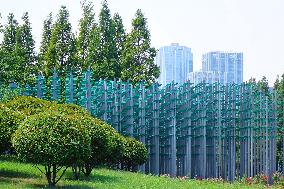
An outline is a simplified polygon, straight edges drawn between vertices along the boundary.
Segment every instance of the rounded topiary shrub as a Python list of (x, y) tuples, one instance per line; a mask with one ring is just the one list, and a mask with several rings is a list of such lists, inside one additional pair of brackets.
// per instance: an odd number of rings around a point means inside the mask
[(2, 104), (0, 106), (0, 153), (4, 153), (4, 152), (8, 153), (12, 153), (13, 151), (11, 140), (11, 138), (14, 133), (25, 118), (25, 115), (20, 112), (16, 111), (14, 111), (6, 107)]
[(29, 96), (19, 96), (7, 102), (6, 101), (5, 106), (15, 111), (19, 111), (27, 115), (28, 116), (43, 112), (51, 106), (55, 104), (56, 103), (52, 102), (38, 98), (33, 97)]
[(126, 137), (124, 141), (125, 142), (124, 145), (123, 163), (124, 167), (128, 170), (132, 170), (136, 167), (135, 166), (141, 165), (145, 163), (147, 159), (148, 153), (147, 149), (144, 144), (140, 142), (133, 138), (127, 137)]
[(54, 186), (61, 177), (60, 175), (58, 180), (57, 170), (59, 166), (63, 166), (68, 167), (75, 163), (83, 162), (90, 157), (91, 153), (90, 141), (91, 139), (89, 135), (90, 131), (82, 122), (82, 117), (75, 114), (71, 115), (60, 114), (59, 112), (47, 111), (28, 117), (14, 134), (12, 142), (15, 149), (20, 159), (26, 162), (30, 162), (36, 164), (41, 164), (45, 166), (45, 174), (50, 186)]
[(91, 116), (91, 114), (85, 109), (84, 108), (74, 104), (59, 104), (53, 103), (49, 108), (53, 111), (57, 111), (64, 114), (70, 114), (68, 115), (75, 114), (80, 114), (82, 116)]

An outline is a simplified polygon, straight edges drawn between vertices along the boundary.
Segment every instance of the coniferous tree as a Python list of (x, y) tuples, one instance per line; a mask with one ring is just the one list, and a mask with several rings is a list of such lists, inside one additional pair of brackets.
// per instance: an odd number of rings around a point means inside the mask
[(15, 50), (16, 46), (16, 34), (19, 26), (17, 21), (14, 17), (14, 14), (10, 13), (8, 16), (8, 21), (6, 25), (2, 28), (3, 40), (1, 44), (1, 48), (0, 67), (0, 81), (2, 84), (6, 84), (6, 85), (10, 83), (19, 81), (19, 73), (20, 71), (19, 58), (17, 55)]
[[(42, 35), (42, 39), (39, 51), (38, 60), (38, 66), (41, 68), (46, 68), (47, 66), (47, 53), (51, 38), (52, 26), (53, 21), (52, 17), (52, 13), (50, 13), (47, 18), (44, 22), (43, 30)], [(44, 69), (41, 69), (41, 73), (46, 76), (48, 76), (48, 70)], [(48, 69), (50, 69), (49, 67)]]
[(36, 66), (36, 61), (37, 59), (35, 51), (35, 41), (33, 40), (31, 24), (29, 20), (29, 17), (27, 12), (22, 16), (23, 24), (19, 27), (18, 27), (16, 35), (16, 53), (19, 58), (20, 62), (19, 62), (21, 70), (19, 74), (21, 75), (21, 80), (24, 82), (32, 82), (34, 79), (37, 73)]
[(1, 46), (5, 51), (9, 51), (11, 52), (15, 50), (16, 42), (16, 37), (17, 29), (19, 25), (17, 21), (14, 17), (14, 14), (12, 13), (11, 12), (8, 16), (8, 21), (6, 25), (4, 26), (3, 31), (3, 41)]
[(89, 68), (92, 64), (92, 60), (90, 63), (88, 60), (89, 54), (94, 52), (90, 51), (91, 44), (90, 46), (91, 40), (92, 30), (94, 29), (95, 25), (95, 14), (93, 9), (93, 5), (91, 2), (83, 1), (81, 5), (82, 5), (83, 13), (83, 17), (80, 19), (79, 24), (79, 36), (78, 36), (76, 41), (77, 47), (77, 55), (79, 63), (80, 71), (85, 70)]
[(53, 70), (55, 67), (59, 76), (64, 76), (66, 75), (68, 71), (74, 70), (78, 70), (76, 58), (76, 48), (74, 34), (72, 33), (72, 29), (71, 25), (69, 21), (69, 13), (65, 6), (62, 6), (57, 17), (57, 19), (54, 24), (52, 29), (51, 36), (46, 56), (47, 65), (46, 63), (47, 70), (50, 70), (51, 75)]
[(115, 61), (115, 57), (117, 53), (116, 45), (113, 37), (115, 32), (114, 24), (111, 17), (110, 11), (108, 7), (107, 1), (104, 1), (99, 16), (99, 21), (98, 30), (100, 38), (100, 42), (97, 51), (97, 55), (96, 60), (93, 65), (93, 68), (95, 79), (103, 78), (104, 79), (113, 79), (115, 76), (115, 71), (118, 67), (118, 66)]
[(144, 16), (140, 9), (136, 13), (135, 17), (132, 21), (132, 28), (131, 32), (127, 35), (125, 43), (125, 48), (123, 52), (123, 60), (122, 79), (131, 81), (135, 84), (143, 80), (148, 84), (153, 83), (160, 73), (158, 66), (154, 63), (154, 59), (156, 55), (156, 48), (151, 47), (150, 40), (150, 33), (147, 26), (147, 20)]
[(115, 32), (114, 35), (114, 39), (116, 47), (115, 61), (116, 61), (117, 68), (115, 71), (115, 78), (121, 78), (121, 71), (122, 65), (121, 67), (122, 61), (122, 53), (124, 49), (124, 45), (126, 37), (126, 34), (122, 20), (122, 19), (118, 13), (117, 13), (115, 14), (114, 15), (113, 20)]
[(69, 13), (65, 6), (62, 6), (57, 17), (57, 19), (54, 24), (52, 29), (51, 36), (46, 56), (46, 70), (49, 71), (47, 75), (52, 75), (55, 68), (57, 73), (61, 80), (60, 85), (60, 91), (61, 99), (58, 100), (62, 103), (66, 102), (65, 101), (65, 86), (66, 88), (65, 81), (66, 83), (65, 77), (67, 76), (68, 72), (72, 71), (73, 73), (78, 71), (78, 66), (76, 58), (76, 44), (74, 35), (72, 31), (71, 25), (69, 21)]

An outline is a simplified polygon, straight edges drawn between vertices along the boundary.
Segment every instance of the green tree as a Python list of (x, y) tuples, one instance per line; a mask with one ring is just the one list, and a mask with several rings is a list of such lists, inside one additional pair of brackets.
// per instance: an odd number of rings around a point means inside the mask
[(21, 80), (18, 82), (24, 82), (28, 81), (29, 82), (33, 81), (37, 73), (36, 67), (36, 63), (37, 59), (35, 49), (35, 41), (33, 40), (31, 24), (29, 20), (29, 17), (27, 12), (22, 16), (23, 24), (19, 27), (18, 27), (16, 35), (16, 53), (20, 58), (20, 62), (19, 62), (21, 70), (19, 74), (21, 74)]
[(66, 80), (64, 79), (69, 71), (76, 72), (79, 70), (76, 55), (76, 44), (74, 34), (72, 33), (72, 29), (71, 25), (69, 21), (69, 13), (65, 6), (62, 6), (57, 17), (57, 19), (54, 24), (52, 29), (50, 42), (48, 48), (46, 56), (46, 67), (45, 69), (49, 71), (46, 75), (52, 75), (55, 68), (57, 73), (61, 78), (60, 87), (60, 91), (61, 97), (60, 102), (65, 103), (65, 86)]
[(117, 68), (115, 71), (115, 78), (121, 78), (121, 71), (122, 65), (121, 67), (122, 59), (122, 53), (124, 49), (124, 45), (126, 38), (126, 34), (122, 20), (122, 19), (118, 13), (117, 13), (115, 14), (114, 15), (113, 20), (115, 32), (114, 35), (114, 39), (116, 47), (115, 61), (116, 61)]
[(0, 81), (2, 84), (6, 84), (6, 85), (10, 83), (19, 81), (19, 76), (21, 67), (19, 64), (20, 60), (16, 53), (15, 48), (16, 50), (16, 36), (19, 25), (17, 21), (14, 16), (11, 12), (8, 16), (8, 20), (6, 25), (4, 27), (3, 26), (1, 31), (3, 35), (3, 40), (1, 44), (0, 57)]
[(136, 13), (135, 17), (132, 21), (132, 28), (131, 32), (127, 35), (125, 43), (125, 47), (123, 53), (123, 57), (122, 80), (129, 80), (135, 84), (143, 80), (149, 84), (153, 83), (160, 73), (158, 66), (154, 64), (154, 59), (156, 55), (156, 49), (150, 46), (150, 32), (147, 26), (147, 20), (144, 16), (140, 9)]
[[(20, 159), (26, 162), (32, 163), (36, 165), (42, 164), (45, 168), (44, 170), (39, 169), (46, 177), (50, 187), (54, 187), (56, 183), (60, 180), (68, 167), (75, 163), (81, 164), (90, 156), (91, 152), (89, 130), (80, 122), (83, 118), (82, 116), (74, 114), (72, 115), (68, 115), (52, 111), (43, 111), (45, 112), (28, 117), (18, 129), (13, 136), (12, 143)], [(66, 168), (60, 174), (59, 170), (64, 167)]]
[(269, 96), (269, 86), (267, 78), (264, 76), (263, 75), (262, 79), (257, 82), (258, 87), (260, 91), (264, 93), (265, 95)]
[(78, 60), (80, 65), (80, 71), (83, 72), (81, 71), (88, 69), (90, 65), (91, 67), (92, 62), (88, 62), (88, 58), (92, 52), (90, 50), (91, 45), (90, 44), (92, 40), (90, 40), (91, 38), (93, 28), (94, 30), (95, 24), (95, 15), (93, 5), (91, 2), (83, 1), (81, 5), (82, 7), (83, 12), (83, 16), (80, 20), (79, 23), (79, 34), (76, 41), (77, 47)]
[(15, 18), (13, 13), (10, 13), (8, 16), (8, 21), (6, 25), (4, 27), (2, 33), (3, 31), (3, 41), (1, 45), (4, 50), (7, 51), (11, 52), (15, 50), (16, 42), (16, 38), (17, 28), (20, 26)]
[[(38, 64), (40, 68), (46, 68), (47, 60), (47, 54), (48, 48), (50, 44), (52, 28), (53, 19), (52, 17), (52, 13), (50, 13), (47, 18), (44, 22), (43, 30), (42, 35), (41, 43), (39, 51), (38, 60)], [(41, 73), (46, 76), (48, 75), (48, 71), (44, 69), (45, 70), (41, 70)]]
[(50, 70), (50, 74), (52, 74), (53, 68), (56, 68), (57, 72), (60, 76), (66, 76), (67, 72), (71, 70), (77, 70), (76, 55), (76, 48), (74, 36), (71, 25), (69, 21), (69, 13), (65, 6), (62, 6), (57, 17), (57, 19), (54, 24), (52, 29), (50, 41), (46, 55), (47, 61), (46, 69)]
[(115, 78), (115, 70), (119, 69), (117, 63), (116, 65), (115, 57), (117, 53), (116, 51), (117, 51), (116, 45), (114, 39), (114, 35), (115, 31), (114, 24), (111, 17), (110, 11), (108, 7), (107, 1), (104, 1), (99, 15), (99, 19), (98, 32), (97, 30), (95, 36), (97, 36), (97, 32), (99, 33), (99, 43), (97, 51), (97, 55), (92, 67), (94, 72), (95, 79), (101, 79), (99, 78), (107, 79), (111, 79)]

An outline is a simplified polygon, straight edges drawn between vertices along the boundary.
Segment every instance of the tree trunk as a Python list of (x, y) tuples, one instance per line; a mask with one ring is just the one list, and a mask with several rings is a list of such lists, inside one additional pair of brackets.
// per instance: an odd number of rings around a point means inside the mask
[(72, 169), (73, 175), (76, 180), (79, 180), (80, 176), (81, 169), (81, 165), (80, 167), (77, 163), (74, 163), (72, 167)]
[(84, 171), (83, 172), (85, 176), (90, 176), (91, 173), (93, 168), (91, 164), (90, 163), (86, 163), (84, 166)]

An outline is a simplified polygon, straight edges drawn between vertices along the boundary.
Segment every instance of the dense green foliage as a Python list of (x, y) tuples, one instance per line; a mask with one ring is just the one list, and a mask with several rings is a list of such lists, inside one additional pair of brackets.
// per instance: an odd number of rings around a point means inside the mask
[(13, 152), (13, 150), (11, 142), (11, 138), (14, 133), (25, 118), (25, 115), (20, 112), (16, 111), (14, 111), (6, 107), (2, 104), (0, 104), (0, 153), (9, 152), (9, 153)]
[[(154, 63), (154, 58), (156, 54), (156, 50), (150, 45), (150, 32), (147, 26), (147, 20), (139, 9), (132, 22), (132, 28), (131, 32), (126, 34), (122, 19), (117, 12), (112, 16), (106, 0), (103, 1), (101, 10), (98, 15), (98, 23), (96, 20), (92, 2), (86, 0), (81, 3), (83, 14), (79, 21), (78, 35), (74, 33), (69, 19), (69, 10), (64, 6), (61, 7), (54, 22), (51, 12), (43, 24), (42, 36), (38, 53), (35, 52), (35, 42), (33, 39), (31, 25), (27, 11), (22, 18), (23, 24), (20, 25), (13, 14), (9, 14), (7, 24), (4, 25), (0, 31), (3, 35), (3, 40), (0, 46), (0, 83), (7, 85), (14, 82), (18, 84), (33, 83), (37, 75), (41, 74), (47, 77), (52, 75), (55, 69), (59, 76), (65, 77), (67, 73), (71, 71), (75, 74), (80, 74), (88, 69), (92, 69), (94, 80), (105, 79), (115, 79), (131, 80), (134, 84), (143, 80), (150, 84), (159, 76), (159, 69)], [(64, 84), (62, 82), (61, 93), (65, 93)], [(64, 104), (64, 99), (61, 100)]]
[(114, 165), (121, 162), (123, 157), (124, 149), (124, 137), (123, 137), (113, 128), (109, 125), (102, 121), (98, 119), (89, 117), (85, 117), (84, 121), (83, 119), (84, 124), (88, 125), (90, 129), (91, 141), (92, 151), (92, 155), (89, 160), (85, 163), (84, 170), (85, 175), (89, 175), (94, 167), (98, 165)]
[(126, 137), (128, 138), (125, 138), (124, 150), (123, 157), (123, 161), (122, 163), (126, 166), (127, 170), (132, 170), (136, 167), (135, 166), (141, 165), (146, 162), (148, 154), (148, 152), (145, 146), (140, 142), (132, 138)]
[(10, 100), (16, 97), (21, 95), (23, 90), (20, 88), (16, 88), (14, 89), (8, 86), (1, 86), (0, 89), (0, 102), (5, 102)]
[(15, 111), (19, 111), (23, 113), (28, 116), (43, 112), (44, 111), (54, 104), (52, 102), (29, 96), (19, 96), (7, 102), (6, 101), (5, 106)]
[(18, 129), (13, 138), (13, 145), (20, 159), (26, 162), (30, 162), (36, 164), (41, 164), (45, 166), (45, 172), (49, 185), (54, 186), (60, 179), (60, 175), (57, 179), (57, 171), (60, 166), (64, 166), (68, 167), (74, 163), (81, 163), (89, 157), (91, 153), (89, 130), (81, 122), (82, 117), (75, 115), (65, 115), (57, 112), (49, 111), (44, 112), (28, 117)]
[[(72, 104), (61, 104), (27, 96), (19, 96), (7, 101), (1, 105), (0, 116), (0, 153), (7, 152), (16, 152), (21, 160), (33, 163), (38, 166), (40, 164), (46, 166), (43, 172), (46, 176), (50, 186), (55, 185), (60, 179), (64, 172), (59, 176), (56, 170), (61, 169), (60, 167), (72, 167), (74, 177), (78, 179), (82, 170), (85, 175), (90, 175), (94, 167), (101, 165), (116, 167), (120, 162), (126, 165), (131, 169), (135, 166), (144, 163), (147, 157), (147, 150), (143, 144), (133, 139), (125, 138), (121, 135), (112, 127), (106, 123), (98, 119), (93, 117), (82, 107)], [(10, 144), (13, 140), (13, 146)]]
[(125, 80), (129, 79), (134, 84), (140, 81), (144, 80), (149, 84), (153, 83), (160, 73), (159, 69), (156, 64), (153, 63), (156, 55), (156, 50), (150, 47), (150, 32), (147, 25), (147, 20), (144, 16), (141, 10), (137, 10), (135, 17), (132, 21), (132, 28), (131, 32), (127, 35), (123, 52), (122, 57), (123, 57), (122, 64), (122, 79)]

